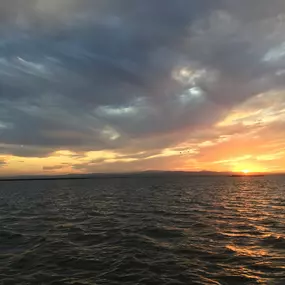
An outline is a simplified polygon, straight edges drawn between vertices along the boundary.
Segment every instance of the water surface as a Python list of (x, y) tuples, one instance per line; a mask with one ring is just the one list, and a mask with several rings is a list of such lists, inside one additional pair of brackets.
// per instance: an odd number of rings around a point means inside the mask
[(146, 284), (210, 284), (214, 285), (257, 284), (285, 285), (285, 178), (279, 177), (237, 178), (219, 177), (133, 178), (51, 181), (0, 182), (0, 284)]

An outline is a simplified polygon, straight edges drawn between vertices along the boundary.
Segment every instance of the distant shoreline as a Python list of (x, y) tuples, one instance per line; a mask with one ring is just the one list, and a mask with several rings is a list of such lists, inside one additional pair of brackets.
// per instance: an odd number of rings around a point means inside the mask
[(270, 176), (285, 175), (284, 173), (252, 174), (237, 174), (226, 172), (212, 172), (208, 171), (194, 172), (189, 172), (161, 171), (144, 171), (146, 172), (123, 173), (106, 173), (74, 175), (48, 176), (26, 176), (6, 177), (0, 178), (0, 182), (6, 182), (29, 181), (47, 181), (52, 180), (50, 181), (65, 180), (83, 180), (100, 179), (123, 178), (151, 178), (160, 177), (164, 178), (179, 177), (259, 177)]
[[(0, 177), (0, 182), (27, 181), (47, 181), (68, 180), (83, 180), (102, 179), (123, 178), (152, 178), (159, 177), (164, 178), (168, 178), (170, 177), (164, 174), (150, 174), (152, 175), (142, 174), (139, 175), (135, 174), (127, 174), (125, 175), (102, 175), (87, 177), (51, 177), (31, 178), (9, 178), (1, 179)], [(172, 174), (172, 177), (227, 177), (227, 175), (198, 175), (186, 175)]]
[(64, 177), (66, 178), (57, 177), (51, 178), (47, 177), (45, 178), (11, 178), (1, 179), (0, 177), (0, 182), (5, 182), (28, 181), (39, 181), (56, 180), (82, 180), (93, 179), (97, 177), (68, 177), (70, 178)]

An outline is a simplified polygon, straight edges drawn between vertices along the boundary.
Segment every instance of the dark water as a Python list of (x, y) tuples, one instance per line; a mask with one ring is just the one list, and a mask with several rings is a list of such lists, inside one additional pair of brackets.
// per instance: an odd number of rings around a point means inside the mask
[(160, 284), (281, 284), (285, 284), (285, 178), (238, 178), (214, 177), (212, 178), (138, 178), (99, 180), (57, 181), (0, 182), (0, 284)]

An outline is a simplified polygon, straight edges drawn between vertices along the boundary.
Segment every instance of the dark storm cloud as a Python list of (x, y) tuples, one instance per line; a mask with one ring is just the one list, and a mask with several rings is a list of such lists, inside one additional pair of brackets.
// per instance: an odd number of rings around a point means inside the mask
[[(177, 135), (181, 130), (191, 132), (201, 127), (210, 126), (218, 120), (231, 108), (249, 97), (276, 87), (282, 88), (284, 76), (282, 72), (285, 65), (272, 61), (271, 51), (276, 57), (282, 46), (284, 36), (279, 14), (285, 11), (285, 7), (282, 1), (259, 1), (258, 9), (253, 9), (258, 2), (253, 0), (237, 5), (237, 1), (165, 0), (150, 1), (142, 0), (109, 0), (105, 1), (75, 0), (48, 1), (40, 0), (20, 1), (13, 0), (0, 5), (1, 36), (0, 45), (0, 143), (4, 145), (0, 152), (24, 156), (44, 156), (58, 149), (82, 150), (121, 149), (130, 144), (148, 148), (147, 145), (163, 148), (180, 139)], [(159, 136), (168, 136), (166, 140), (159, 140)], [(172, 133), (175, 139), (170, 139)]]

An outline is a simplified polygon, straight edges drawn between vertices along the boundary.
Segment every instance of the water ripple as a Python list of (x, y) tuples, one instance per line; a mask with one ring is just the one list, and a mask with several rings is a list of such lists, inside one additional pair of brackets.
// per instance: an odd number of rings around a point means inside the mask
[(229, 178), (223, 177), (201, 178), (191, 177), (187, 178), (153, 178), (149, 179), (137, 178), (100, 180), (5, 182), (0, 183), (0, 284), (115, 284), (198, 284), (208, 285), (261, 284), (280, 285), (285, 284), (285, 203), (284, 178)]

